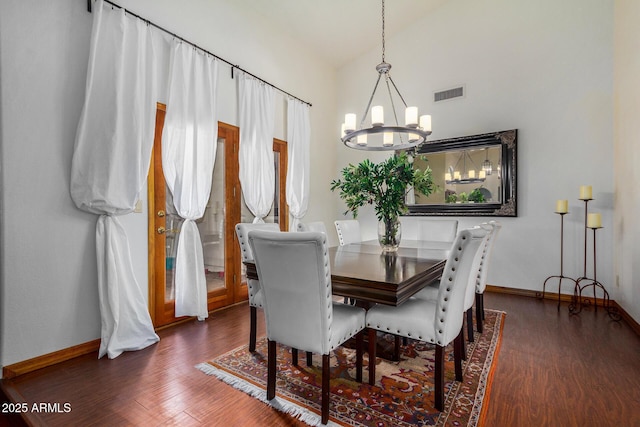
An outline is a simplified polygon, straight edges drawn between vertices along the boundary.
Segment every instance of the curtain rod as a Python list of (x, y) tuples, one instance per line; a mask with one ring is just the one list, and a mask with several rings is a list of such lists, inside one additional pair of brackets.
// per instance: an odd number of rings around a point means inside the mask
[[(104, 0), (104, 2), (123, 10), (130, 15), (145, 22), (150, 25), (170, 35), (195, 48), (200, 50), (213, 57), (227, 64), (231, 67), (231, 77), (234, 79), (233, 70), (237, 69), (246, 74), (279, 91), (284, 94), (312, 107), (311, 103), (303, 100), (276, 86), (230, 62), (193, 43), (158, 25), (140, 16), (109, 0)], [(92, 0), (87, 0), (88, 13), (92, 13)]]

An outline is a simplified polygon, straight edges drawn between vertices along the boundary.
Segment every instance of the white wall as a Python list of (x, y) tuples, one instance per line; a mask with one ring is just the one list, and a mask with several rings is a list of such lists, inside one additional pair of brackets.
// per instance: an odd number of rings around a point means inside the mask
[[(387, 40), (387, 60), (394, 65), (392, 73), (406, 99), (433, 114), (434, 139), (516, 128), (519, 132), (519, 217), (501, 219), (504, 228), (497, 243), (489, 283), (523, 289), (540, 289), (545, 277), (559, 272), (559, 218), (552, 213), (556, 199), (569, 198), (571, 214), (566, 218), (565, 273), (574, 276), (582, 274), (582, 205), (577, 199), (580, 184), (592, 184), (596, 200), (589, 205), (603, 213), (604, 228), (598, 232), (598, 276), (631, 314), (640, 321), (636, 264), (639, 226), (633, 225), (638, 208), (637, 197), (621, 197), (635, 193), (637, 148), (637, 62), (628, 63), (628, 58), (637, 58), (637, 42), (626, 45), (627, 39), (638, 40), (638, 7), (628, 0), (616, 0), (616, 56), (613, 62), (613, 5), (599, 0), (530, 1), (520, 0), (450, 0), (434, 13), (396, 38)], [(0, 180), (2, 184), (0, 206), (0, 365), (6, 365), (99, 338), (100, 327), (95, 266), (95, 216), (77, 210), (69, 197), (69, 177), (75, 130), (83, 100), (91, 22), (84, 0), (39, 1), (35, 0), (5, 0), (0, 3)], [(331, 230), (331, 221), (345, 210), (328, 185), (346, 163), (362, 160), (362, 154), (337, 143), (339, 124), (346, 111), (362, 112), (377, 76), (373, 68), (380, 60), (379, 50), (356, 60), (336, 74), (298, 45), (229, 0), (175, 2), (168, 0), (126, 0), (121, 4), (303, 99), (312, 102), (312, 182), (308, 221), (323, 220)], [(141, 286), (146, 286), (146, 202), (145, 213), (126, 217)], [(224, 66), (220, 72), (221, 120), (236, 124), (235, 81)], [(617, 266), (613, 270), (614, 140), (613, 99), (613, 63), (616, 67), (616, 163), (621, 179), (616, 180), (616, 214), (615, 225)], [(432, 105), (432, 91), (466, 83), (467, 95), (464, 99)], [(361, 211), (368, 237), (376, 236), (371, 208)], [(277, 130), (284, 137), (284, 116), (279, 115)], [(482, 219), (461, 219), (461, 226), (468, 226)], [(614, 288), (614, 275), (620, 278), (620, 289)]]
[[(565, 275), (582, 277), (584, 242), (584, 204), (578, 200), (580, 184), (592, 184), (595, 200), (589, 204), (589, 212), (602, 211), (604, 228), (598, 231), (598, 279), (607, 285), (614, 298), (618, 295), (613, 279), (613, 114), (612, 107), (613, 3), (596, 0), (535, 1), (515, 0), (450, 0), (430, 15), (386, 42), (386, 60), (393, 65), (391, 74), (408, 104), (418, 105), (421, 114), (431, 113), (433, 125), (431, 140), (518, 128), (518, 218), (500, 218), (503, 229), (496, 244), (488, 280), (493, 285), (541, 291), (545, 277), (559, 273), (559, 216), (553, 213), (556, 199), (568, 199), (570, 212), (565, 218)], [(341, 68), (338, 75), (338, 106), (334, 120), (338, 124), (346, 112), (363, 113), (377, 75), (373, 67), (381, 61), (379, 49)], [(436, 104), (432, 102), (434, 91), (455, 87), (460, 84), (466, 85), (466, 97)], [(336, 172), (348, 163), (360, 161), (366, 154), (341, 147)], [(361, 212), (367, 238), (375, 236), (375, 219), (371, 208)], [(460, 227), (470, 226), (488, 218), (461, 218)], [(405, 236), (409, 233), (415, 218), (405, 218)], [(335, 214), (341, 214), (344, 208), (341, 202)], [(592, 266), (589, 248), (589, 275)]]
[[(2, 199), (0, 317), (0, 365), (7, 365), (97, 339), (100, 335), (95, 247), (95, 216), (78, 211), (69, 196), (69, 179), (75, 131), (83, 102), (92, 16), (87, 12), (85, 0), (64, 0), (53, 2), (30, 0), (9, 0), (0, 3), (0, 41), (1, 145)], [(333, 120), (335, 108), (335, 73), (292, 39), (263, 23), (248, 11), (237, 10), (232, 1), (130, 1), (121, 1), (124, 6), (269, 82), (311, 103), (312, 152), (312, 176), (324, 175), (335, 168), (333, 146), (325, 143), (334, 135), (328, 135), (325, 124)], [(127, 215), (123, 220), (128, 230), (137, 278), (147, 293), (146, 194), (142, 194), (144, 213)], [(335, 199), (324, 181), (312, 180), (309, 220), (329, 220), (333, 218)], [(237, 125), (236, 80), (231, 80), (229, 67), (220, 66), (220, 120)], [(283, 97), (278, 103), (276, 137), (286, 139), (285, 101)]]
[(614, 109), (615, 113), (614, 136), (615, 196), (614, 237), (617, 242), (614, 253), (616, 277), (620, 284), (617, 301), (634, 319), (640, 321), (640, 265), (637, 261), (640, 257), (640, 226), (637, 219), (640, 208), (640, 198), (638, 194), (640, 155), (640, 123), (637, 118), (640, 107), (640, 86), (637, 79), (640, 74), (640, 29), (637, 24), (640, 20), (640, 3), (633, 0), (617, 0), (615, 4), (614, 59)]

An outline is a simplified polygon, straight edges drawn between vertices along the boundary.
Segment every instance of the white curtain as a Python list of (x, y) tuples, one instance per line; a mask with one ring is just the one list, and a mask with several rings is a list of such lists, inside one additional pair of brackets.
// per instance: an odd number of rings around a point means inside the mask
[(209, 199), (217, 145), (217, 120), (216, 107), (217, 61), (210, 56), (197, 51), (193, 47), (175, 41), (170, 58), (171, 67), (169, 81), (167, 108), (162, 138), (162, 155), (163, 169), (167, 185), (172, 193), (174, 205), (178, 214), (185, 219), (179, 235), (175, 265), (175, 316), (197, 316), (200, 321), (208, 317), (207, 302), (207, 290), (200, 234), (195, 221), (203, 216)]
[(240, 136), (239, 159), (239, 176), (246, 205), (255, 217), (253, 223), (262, 223), (270, 211), (273, 204), (275, 187), (275, 172), (273, 150), (273, 144), (275, 115), (274, 88), (242, 73), (239, 77), (239, 116)]
[(310, 163), (310, 133), (309, 106), (301, 101), (290, 98), (288, 102), (287, 130), (288, 166), (286, 188), (286, 198), (290, 213), (293, 218), (289, 227), (289, 231), (295, 231), (300, 220), (306, 213), (308, 208)]
[(70, 191), (73, 199), (79, 209), (100, 215), (97, 222), (96, 238), (100, 310), (102, 326), (99, 357), (115, 358), (124, 351), (142, 349), (158, 341), (147, 308), (145, 298), (134, 274), (127, 235), (117, 216), (132, 212), (148, 174), (154, 134), (156, 102), (155, 59), (149, 26), (137, 19), (126, 15), (122, 9), (105, 8), (102, 0), (98, 0), (94, 6), (92, 34), (84, 105), (78, 126), (72, 163)]

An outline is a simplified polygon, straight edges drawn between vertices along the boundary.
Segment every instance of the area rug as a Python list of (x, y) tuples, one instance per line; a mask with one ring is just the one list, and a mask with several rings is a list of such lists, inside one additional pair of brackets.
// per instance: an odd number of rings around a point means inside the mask
[[(466, 342), (466, 359), (463, 363), (463, 382), (454, 381), (453, 345), (447, 348), (445, 362), (445, 405), (443, 413), (433, 408), (434, 400), (433, 374), (435, 358), (435, 346), (411, 340), (402, 349), (400, 361), (394, 362), (378, 357), (375, 386), (368, 386), (366, 351), (364, 356), (363, 383), (355, 382), (355, 350), (343, 346), (331, 354), (330, 425), (391, 427), (410, 426), (482, 426), (484, 414), (499, 350), (505, 313), (487, 309), (483, 334), (475, 332), (473, 343)], [(300, 361), (297, 367), (291, 364), (291, 348), (278, 345), (276, 398), (269, 402), (266, 398), (267, 358), (267, 340), (263, 338), (258, 340), (255, 353), (250, 353), (246, 345), (196, 366), (204, 373), (212, 375), (281, 411), (291, 415), (310, 425), (320, 425), (321, 365), (320, 356), (314, 355), (312, 367), (307, 367), (304, 353), (300, 353)], [(378, 342), (390, 349), (393, 345), (393, 335), (379, 335)]]

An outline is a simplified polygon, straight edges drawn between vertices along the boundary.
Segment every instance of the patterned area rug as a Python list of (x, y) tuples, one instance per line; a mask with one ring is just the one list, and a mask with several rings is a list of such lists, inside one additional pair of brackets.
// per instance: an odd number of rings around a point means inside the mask
[[(375, 386), (368, 386), (367, 355), (365, 351), (362, 384), (355, 381), (355, 350), (342, 347), (333, 352), (331, 362), (330, 425), (355, 426), (481, 426), (484, 412), (483, 404), (488, 397), (502, 334), (505, 312), (486, 310), (484, 334), (475, 333), (474, 343), (466, 343), (467, 360), (463, 362), (463, 382), (454, 382), (453, 349), (451, 344), (447, 349), (445, 367), (445, 407), (442, 413), (433, 408), (433, 373), (435, 356), (434, 346), (410, 340), (407, 346), (403, 346), (399, 363), (378, 358)], [(288, 413), (310, 425), (320, 425), (321, 357), (314, 354), (313, 367), (307, 367), (305, 353), (301, 352), (298, 367), (291, 365), (291, 350), (285, 346), (278, 345), (276, 397), (270, 403), (266, 401), (267, 355), (266, 337), (258, 340), (257, 351), (251, 355), (246, 345), (195, 367), (207, 374), (212, 375), (281, 411)], [(393, 344), (393, 335), (379, 335), (378, 341), (391, 350)]]

